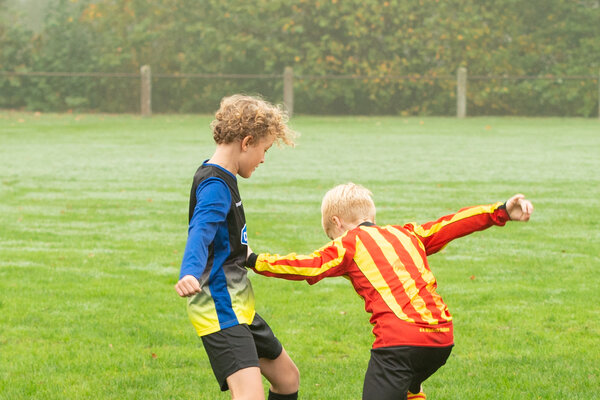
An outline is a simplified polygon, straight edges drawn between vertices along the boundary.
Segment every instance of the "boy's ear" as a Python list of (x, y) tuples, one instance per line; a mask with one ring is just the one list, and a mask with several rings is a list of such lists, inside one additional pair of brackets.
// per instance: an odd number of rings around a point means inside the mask
[(332, 215), (331, 220), (335, 226), (339, 229), (342, 229), (342, 222), (338, 216), (333, 216)]
[(242, 139), (241, 144), (242, 151), (247, 151), (249, 146), (252, 144), (252, 136), (248, 135)]

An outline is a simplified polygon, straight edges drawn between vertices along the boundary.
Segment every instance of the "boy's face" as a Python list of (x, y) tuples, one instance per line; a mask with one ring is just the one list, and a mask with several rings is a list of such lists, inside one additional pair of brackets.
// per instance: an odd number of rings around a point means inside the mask
[(274, 136), (269, 136), (261, 139), (256, 142), (252, 142), (252, 140), (247, 140), (247, 136), (242, 142), (242, 152), (239, 161), (238, 174), (244, 178), (249, 178), (260, 163), (264, 163), (265, 155), (269, 148), (273, 145), (275, 138)]

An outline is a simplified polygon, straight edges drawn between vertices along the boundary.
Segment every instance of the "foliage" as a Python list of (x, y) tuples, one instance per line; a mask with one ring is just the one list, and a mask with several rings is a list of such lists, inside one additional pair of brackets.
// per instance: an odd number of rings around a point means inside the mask
[[(153, 108), (160, 112), (190, 112), (213, 111), (221, 96), (234, 92), (260, 93), (272, 100), (281, 101), (283, 68), (293, 66), (295, 75), (295, 110), (305, 113), (414, 114), (453, 115), (455, 108), (455, 77), (458, 66), (468, 67), (469, 76), (499, 76), (494, 80), (472, 79), (469, 84), (469, 114), (594, 115), (598, 108), (597, 77), (600, 66), (600, 6), (591, 0), (566, 2), (559, 0), (521, 2), (510, 0), (492, 2), (421, 0), (417, 2), (348, 0), (260, 0), (254, 1), (184, 0), (52, 0), (42, 32), (29, 35), (17, 26), (6, 26), (0, 30), (1, 70), (116, 72), (137, 73), (142, 65), (149, 64), (155, 76), (153, 83)], [(77, 106), (84, 109), (110, 111), (136, 111), (138, 106), (139, 78), (24, 78), (0, 78), (0, 88), (18, 85), (23, 88), (0, 100), (0, 106), (58, 110)], [(279, 76), (269, 79), (164, 78), (161, 74), (262, 74)], [(536, 79), (506, 80), (500, 76), (583, 76), (580, 80)], [(362, 79), (331, 79), (340, 75), (354, 75)]]
[[(31, 36), (31, 32), (21, 27), (21, 25), (10, 23), (10, 18), (8, 12), (2, 12), (0, 15), (0, 71), (26, 71), (27, 65), (31, 65), (31, 47), (29, 41)], [(0, 107), (20, 107), (24, 105), (25, 101), (21, 88), (22, 82), (20, 78), (8, 77), (4, 78), (0, 76)], [(5, 0), (0, 0), (0, 10), (5, 10)]]

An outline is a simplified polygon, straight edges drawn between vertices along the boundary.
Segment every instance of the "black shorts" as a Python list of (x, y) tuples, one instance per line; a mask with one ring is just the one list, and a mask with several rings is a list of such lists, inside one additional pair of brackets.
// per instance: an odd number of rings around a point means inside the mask
[(406, 399), (408, 390), (412, 393), (419, 393), (421, 384), (424, 381), (446, 363), (453, 346), (441, 347), (396, 346), (392, 347), (375, 348), (371, 350), (371, 356), (365, 377), (362, 400), (391, 400)]
[(226, 378), (239, 370), (250, 367), (259, 367), (259, 358), (276, 359), (282, 352), (282, 346), (268, 325), (259, 315), (256, 313), (251, 325), (244, 324), (238, 325), (201, 337), (213, 371), (222, 391), (228, 390)]

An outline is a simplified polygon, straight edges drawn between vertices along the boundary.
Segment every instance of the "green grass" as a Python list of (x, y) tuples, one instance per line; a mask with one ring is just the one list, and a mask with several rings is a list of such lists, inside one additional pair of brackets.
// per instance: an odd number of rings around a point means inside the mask
[[(591, 119), (437, 118), (345, 117), (298, 117), (291, 124), (301, 133), (297, 148), (273, 148), (250, 180), (240, 180), (252, 248), (257, 251), (308, 253), (327, 241), (320, 227), (320, 199), (332, 185), (354, 180), (373, 191), (380, 223), (426, 222), (466, 206), (504, 200), (517, 191), (527, 194), (537, 208), (529, 224), (514, 223), (460, 239), (429, 259), (441, 293), (454, 316), (456, 346), (446, 366), (426, 382), (425, 389), (430, 399), (597, 399), (600, 371), (598, 302), (600, 238), (600, 122)], [(213, 153), (208, 116), (156, 116), (150, 119), (108, 115), (61, 115), (0, 112), (0, 399), (228, 399), (218, 389), (202, 346), (186, 316), (185, 303), (174, 291), (187, 232), (187, 204), (191, 178), (198, 164)], [(260, 313), (269, 322), (301, 370), (301, 399), (359, 399), (373, 336), (363, 304), (345, 279), (329, 279), (315, 286), (251, 275)]]

